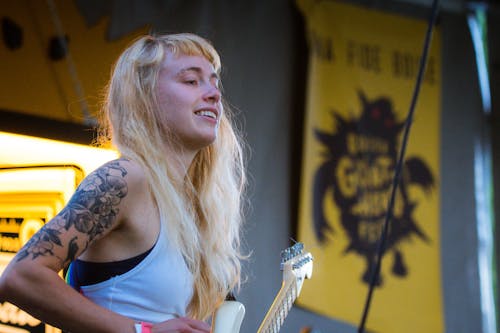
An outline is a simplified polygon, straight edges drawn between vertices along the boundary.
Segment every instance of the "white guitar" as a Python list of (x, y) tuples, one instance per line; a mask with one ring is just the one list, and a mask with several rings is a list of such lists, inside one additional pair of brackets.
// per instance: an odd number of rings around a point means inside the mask
[[(278, 333), (288, 313), (301, 290), (303, 282), (305, 278), (310, 278), (312, 274), (312, 254), (303, 252), (303, 243), (297, 243), (281, 252), (281, 269), (283, 272), (283, 278), (282, 285), (270, 308), (256, 333)], [(245, 308), (240, 302), (234, 301), (226, 301), (219, 307), (214, 315), (212, 323), (212, 333), (238, 333), (245, 313)]]

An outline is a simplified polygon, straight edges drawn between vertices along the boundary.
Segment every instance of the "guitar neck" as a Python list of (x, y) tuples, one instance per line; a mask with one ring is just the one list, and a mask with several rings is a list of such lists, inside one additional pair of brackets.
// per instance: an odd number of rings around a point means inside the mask
[(278, 333), (286, 317), (294, 302), (298, 295), (297, 290), (296, 284), (289, 281), (284, 281), (280, 290), (278, 294), (275, 298), (272, 304), (258, 330), (257, 333)]

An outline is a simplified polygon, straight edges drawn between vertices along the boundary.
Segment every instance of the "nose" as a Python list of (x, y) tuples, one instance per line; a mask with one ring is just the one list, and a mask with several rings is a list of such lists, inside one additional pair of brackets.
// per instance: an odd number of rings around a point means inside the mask
[(221, 94), (220, 90), (216, 87), (212, 85), (209, 85), (203, 97), (204, 100), (213, 103), (217, 103), (219, 102), (221, 98)]

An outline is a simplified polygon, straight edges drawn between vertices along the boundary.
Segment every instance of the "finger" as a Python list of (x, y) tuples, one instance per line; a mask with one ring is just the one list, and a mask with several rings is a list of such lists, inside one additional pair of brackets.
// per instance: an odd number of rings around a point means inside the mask
[(184, 333), (210, 333), (210, 329), (196, 328), (188, 324), (185, 323), (181, 325), (175, 330), (175, 332)]
[(199, 333), (209, 333), (211, 332), (211, 328), (209, 325), (209, 327), (197, 329), (194, 329), (194, 332)]
[(211, 326), (207, 323), (203, 321), (193, 319), (185, 317), (184, 317), (182, 318), (181, 318), (183, 322), (190, 326), (192, 328), (200, 331), (201, 332), (210, 332)]

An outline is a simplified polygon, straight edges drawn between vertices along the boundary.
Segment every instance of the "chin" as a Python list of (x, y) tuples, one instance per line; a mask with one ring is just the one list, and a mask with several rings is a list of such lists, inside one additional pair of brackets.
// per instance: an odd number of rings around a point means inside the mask
[(217, 132), (213, 132), (203, 137), (204, 144), (207, 146), (212, 144), (216, 141), (218, 134)]
[(217, 136), (213, 136), (213, 135), (209, 137), (199, 138), (197, 139), (199, 140), (193, 141), (191, 142), (190, 147), (195, 150), (200, 150), (205, 148), (213, 144), (216, 140)]

